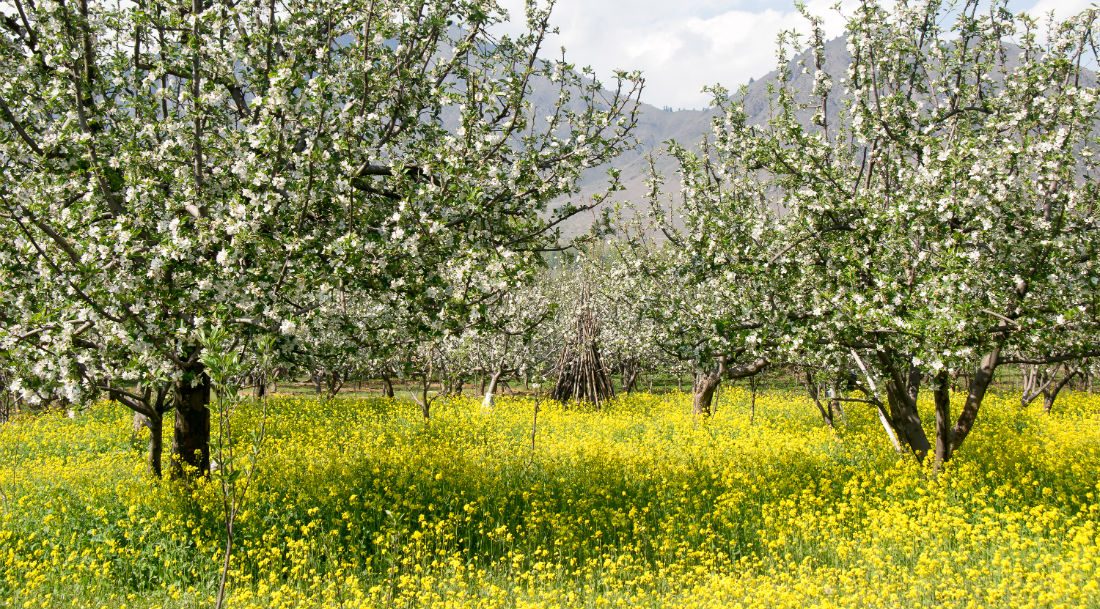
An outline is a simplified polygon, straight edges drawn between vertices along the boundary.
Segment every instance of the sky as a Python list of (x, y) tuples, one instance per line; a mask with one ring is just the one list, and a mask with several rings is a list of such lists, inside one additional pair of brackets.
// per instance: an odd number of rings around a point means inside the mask
[[(704, 86), (720, 83), (731, 90), (774, 69), (776, 37), (784, 29), (806, 30), (806, 22), (798, 13), (792, 0), (557, 0), (551, 21), (561, 33), (550, 41), (550, 50), (565, 46), (567, 60), (578, 65), (591, 65), (600, 79), (609, 79), (615, 69), (641, 70), (647, 80), (643, 101), (659, 107), (700, 108), (709, 105), (709, 96), (701, 91)], [(1010, 8), (1017, 12), (1025, 11), (1039, 17), (1053, 10), (1056, 18), (1066, 18), (1088, 7), (1092, 0), (1011, 0)], [(843, 34), (844, 17), (833, 8), (838, 0), (807, 0), (810, 13), (822, 16), (829, 38)], [(524, 0), (499, 0), (516, 19), (523, 16)], [(854, 0), (841, 0), (841, 11), (856, 4)]]

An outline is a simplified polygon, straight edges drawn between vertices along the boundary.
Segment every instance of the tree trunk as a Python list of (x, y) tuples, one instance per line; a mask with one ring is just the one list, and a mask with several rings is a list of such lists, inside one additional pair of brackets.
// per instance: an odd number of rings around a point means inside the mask
[(951, 457), (968, 435), (976, 419), (977, 414), (988, 388), (992, 381), (994, 373), (999, 361), (1000, 346), (997, 346), (989, 353), (984, 356), (978, 369), (970, 379), (968, 394), (962, 410), (953, 428), (951, 444), (944, 457), (945, 461)]
[(1040, 395), (1046, 395), (1051, 385), (1055, 380), (1057, 370), (1050, 374), (1042, 365), (1028, 365), (1023, 370), (1023, 387), (1020, 399), (1021, 408), (1025, 408)]
[(150, 431), (150, 436), (147, 457), (147, 462), (148, 470), (151, 476), (158, 478), (162, 476), (163, 429), (163, 418), (159, 416), (155, 418), (146, 418), (146, 424)]
[(721, 368), (709, 372), (697, 374), (693, 386), (693, 415), (697, 416), (701, 415), (708, 418), (711, 414), (713, 397), (721, 379)]
[(632, 393), (634, 390), (636, 385), (638, 373), (635, 369), (630, 371), (623, 373), (621, 380), (621, 393)]
[(833, 411), (831, 405), (827, 408), (822, 402), (820, 398), (820, 390), (814, 375), (811, 371), (807, 371), (804, 380), (805, 385), (810, 396), (813, 400), (825, 425), (830, 428), (835, 430), (835, 426), (833, 418)]
[(931, 449), (931, 445), (923, 429), (921, 420), (915, 403), (910, 400), (908, 392), (904, 388), (900, 387), (892, 381), (888, 381), (886, 385), (886, 393), (889, 410), (889, 420), (891, 425), (912, 452), (919, 462), (922, 462)]
[(1065, 376), (1056, 384), (1044, 391), (1044, 411), (1047, 415), (1051, 412), (1056, 399), (1060, 392), (1079, 371), (1080, 367), (1075, 368), (1071, 370), (1068, 364), (1063, 367)]
[(201, 366), (186, 375), (195, 377), (195, 387), (186, 379), (173, 384), (173, 401), (176, 412), (173, 439), (171, 450), (171, 478), (177, 479), (209, 475), (210, 466), (209, 459), (210, 415), (209, 406), (211, 391), (210, 380)]
[(749, 423), (750, 425), (754, 422), (757, 392), (756, 376), (749, 377), (751, 394)]
[(390, 379), (387, 374), (382, 376), (383, 388), (383, 393), (385, 397), (389, 398), (393, 398), (395, 395), (393, 386)]
[(953, 431), (951, 426), (950, 399), (950, 378), (946, 371), (940, 373), (935, 377), (934, 397), (936, 417), (935, 452), (935, 467), (937, 471), (949, 457)]
[(133, 439), (136, 440), (142, 428), (147, 428), (150, 432), (146, 457), (148, 471), (151, 476), (158, 478), (162, 477), (163, 429), (163, 415), (167, 410), (166, 401), (170, 388), (167, 384), (160, 384), (154, 401), (150, 403), (146, 402), (147, 410), (141, 411), (134, 410), (133, 427)]
[(326, 397), (330, 399), (336, 396), (343, 387), (345, 376), (339, 372), (334, 371), (328, 376), (327, 383), (327, 390)]
[[(912, 397), (917, 391), (912, 389), (914, 373), (912, 368), (904, 380), (888, 353), (879, 352), (879, 359), (886, 374), (886, 384), (885, 391), (890, 412), (889, 416), (890, 424), (913, 453), (919, 462), (923, 462), (925, 457), (932, 447), (923, 429), (916, 403)], [(916, 383), (919, 384), (919, 375)]]
[(498, 370), (494, 372), (490, 379), (482, 404), (482, 408), (487, 409), (491, 408), (496, 390), (499, 380), (503, 374), (503, 370)]
[(254, 395), (257, 399), (262, 398), (266, 396), (267, 383), (267, 379), (265, 374), (258, 373), (258, 374), (253, 375)]
[(829, 400), (829, 411), (834, 421), (839, 420), (846, 423), (845, 413), (841, 401), (839, 397), (842, 390), (841, 383), (838, 377), (829, 390), (828, 394)]
[(430, 420), (430, 402), (429, 397), (431, 381), (430, 380), (430, 376), (425, 376), (422, 381), (421, 390), (421, 399), (418, 401), (421, 408), (424, 424), (427, 425)]
[(920, 385), (923, 375), (920, 369), (916, 366), (911, 366), (907, 378), (906, 391), (911, 403), (915, 405), (917, 403), (919, 395)]
[(635, 388), (639, 373), (639, 367), (635, 361), (626, 361), (620, 366), (621, 384), (621, 393), (631, 393)]

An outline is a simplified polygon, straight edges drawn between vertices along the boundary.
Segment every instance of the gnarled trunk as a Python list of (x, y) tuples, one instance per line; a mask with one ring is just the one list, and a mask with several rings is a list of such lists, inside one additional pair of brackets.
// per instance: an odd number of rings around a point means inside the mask
[(919, 389), (920, 373), (915, 367), (911, 367), (904, 378), (892, 360), (890, 354), (879, 351), (879, 360), (886, 375), (885, 391), (889, 410), (889, 422), (900, 438), (910, 449), (918, 461), (922, 462), (932, 447), (924, 431), (915, 399)]
[(640, 367), (636, 359), (631, 358), (620, 362), (621, 390), (622, 393), (630, 393), (634, 391), (640, 371)]
[(394, 389), (391, 380), (388, 375), (382, 375), (383, 389), (383, 393), (385, 397), (390, 398), (394, 398)]
[(326, 393), (326, 397), (331, 399), (339, 393), (343, 386), (346, 376), (338, 371), (333, 371), (327, 376), (326, 383), (327, 388)]
[(210, 425), (210, 414), (209, 407), (211, 392), (211, 381), (201, 366), (187, 375), (195, 379), (193, 383), (187, 379), (174, 383), (172, 390), (174, 407), (176, 411), (173, 440), (171, 450), (171, 478), (176, 479), (185, 478), (197, 475), (208, 476), (210, 468), (209, 455)]
[(720, 367), (709, 372), (697, 374), (693, 386), (693, 415), (708, 417), (712, 414), (712, 404), (715, 393), (721, 381), (722, 368)]
[(931, 445), (925, 432), (915, 403), (911, 399), (906, 391), (891, 381), (887, 381), (886, 386), (886, 393), (889, 410), (889, 422), (900, 438), (910, 449), (918, 461), (922, 462), (931, 449)]

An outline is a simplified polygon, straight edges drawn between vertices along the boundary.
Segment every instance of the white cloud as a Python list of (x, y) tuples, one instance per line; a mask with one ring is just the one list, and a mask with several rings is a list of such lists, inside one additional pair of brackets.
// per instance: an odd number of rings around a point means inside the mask
[[(659, 106), (698, 108), (709, 105), (709, 97), (701, 91), (704, 86), (720, 84), (732, 89), (774, 69), (776, 40), (780, 31), (787, 29), (807, 30), (807, 23), (788, 0), (558, 0), (551, 20), (561, 33), (550, 40), (548, 57), (553, 56), (558, 46), (565, 46), (568, 60), (579, 65), (591, 65), (601, 78), (608, 78), (615, 69), (642, 70), (646, 79), (644, 101)], [(1039, 15), (1053, 9), (1060, 19), (1089, 6), (1091, 0), (1014, 0), (1011, 8)], [(831, 8), (836, 0), (811, 0), (807, 2), (810, 13), (824, 17), (827, 36), (834, 37), (843, 34), (843, 16)], [(515, 18), (522, 18), (525, 0), (500, 0)], [(842, 0), (842, 7), (853, 7), (856, 0)]]
[[(601, 78), (608, 78), (614, 69), (642, 70), (646, 79), (645, 101), (658, 106), (698, 108), (709, 104), (709, 96), (701, 91), (704, 86), (719, 84), (732, 88), (768, 73), (775, 65), (775, 42), (780, 30), (794, 28), (806, 30), (806, 23), (790, 3), (777, 8), (727, 0), (681, 0), (673, 2), (650, 0), (558, 0), (551, 21), (560, 29), (560, 34), (551, 40), (554, 48), (564, 45), (569, 61), (594, 67)], [(811, 12), (825, 16), (830, 37), (843, 33), (842, 19), (830, 8), (834, 0), (812, 0), (809, 4)], [(523, 15), (523, 0), (503, 0), (502, 4), (515, 18)]]
[(1093, 0), (1039, 0), (1034, 6), (1026, 9), (1032, 16), (1041, 17), (1053, 10), (1055, 18), (1061, 20), (1083, 11), (1093, 4)]

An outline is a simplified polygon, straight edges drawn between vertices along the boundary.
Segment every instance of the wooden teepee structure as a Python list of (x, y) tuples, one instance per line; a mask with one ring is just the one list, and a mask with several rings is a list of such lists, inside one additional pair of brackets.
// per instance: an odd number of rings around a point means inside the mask
[(610, 378), (600, 358), (598, 342), (600, 331), (599, 322), (594, 313), (587, 305), (587, 298), (583, 298), (578, 316), (574, 342), (564, 345), (557, 364), (558, 380), (551, 394), (551, 398), (565, 403), (570, 401), (587, 402), (594, 404), (598, 410), (615, 394)]

